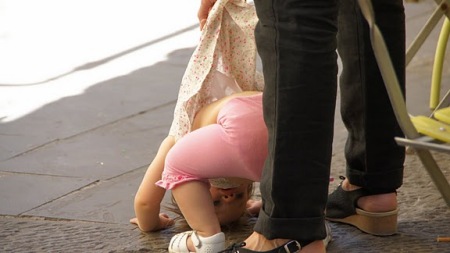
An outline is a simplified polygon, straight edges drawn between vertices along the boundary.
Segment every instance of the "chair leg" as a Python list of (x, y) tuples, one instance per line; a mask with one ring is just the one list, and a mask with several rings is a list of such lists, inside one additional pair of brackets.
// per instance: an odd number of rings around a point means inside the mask
[(437, 108), (440, 100), (440, 93), (442, 74), (443, 67), (446, 50), (446, 48), (450, 33), (450, 22), (448, 18), (445, 18), (445, 20), (441, 30), (436, 48), (436, 50), (433, 67), (431, 84), (430, 99), (430, 109), (433, 110)]
[(436, 187), (441, 194), (448, 207), (450, 207), (450, 186), (445, 176), (442, 172), (429, 150), (423, 149), (415, 149), (416, 153), (419, 157), (422, 163), (426, 169)]

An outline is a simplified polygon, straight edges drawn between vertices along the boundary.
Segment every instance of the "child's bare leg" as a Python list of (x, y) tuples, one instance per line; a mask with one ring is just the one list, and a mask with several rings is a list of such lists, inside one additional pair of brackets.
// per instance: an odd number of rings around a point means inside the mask
[[(208, 237), (221, 232), (220, 224), (216, 215), (211, 195), (209, 191), (209, 186), (203, 182), (197, 181), (191, 181), (182, 184), (172, 189), (172, 193), (182, 213), (190, 227), (197, 232), (198, 235), (204, 237)], [(188, 246), (189, 250), (195, 250), (190, 239), (188, 241)]]

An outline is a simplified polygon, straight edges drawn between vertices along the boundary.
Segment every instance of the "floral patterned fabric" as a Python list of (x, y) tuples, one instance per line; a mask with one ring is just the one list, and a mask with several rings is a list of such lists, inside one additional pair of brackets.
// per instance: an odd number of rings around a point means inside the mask
[(200, 108), (216, 100), (237, 92), (253, 90), (262, 91), (263, 87), (263, 79), (261, 74), (256, 71), (256, 48), (254, 36), (254, 29), (257, 22), (257, 18), (254, 5), (246, 3), (245, 0), (218, 0), (210, 11), (208, 19), (203, 29), (200, 41), (189, 62), (182, 80), (174, 113), (174, 117), (169, 133), (177, 140), (189, 132), (195, 115)]

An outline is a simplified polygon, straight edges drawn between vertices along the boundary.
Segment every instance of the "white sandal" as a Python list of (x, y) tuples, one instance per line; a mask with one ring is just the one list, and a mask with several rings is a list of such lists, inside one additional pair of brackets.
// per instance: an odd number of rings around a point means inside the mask
[(217, 252), (225, 249), (225, 235), (221, 232), (212, 236), (208, 237), (202, 237), (197, 235), (196, 231), (188, 231), (174, 235), (171, 239), (168, 250), (169, 250), (169, 253), (192, 253), (188, 249), (187, 244), (187, 240), (190, 236), (193, 243), (197, 253), (204, 253)]

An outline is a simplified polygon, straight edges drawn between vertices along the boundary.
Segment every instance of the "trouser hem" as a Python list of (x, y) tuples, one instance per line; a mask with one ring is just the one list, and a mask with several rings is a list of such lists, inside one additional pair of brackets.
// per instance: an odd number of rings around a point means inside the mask
[(347, 176), (351, 184), (362, 187), (363, 188), (374, 194), (377, 194), (393, 192), (401, 186), (403, 182), (403, 168), (393, 170), (389, 171), (384, 171), (381, 173), (366, 173), (356, 170), (347, 169)]
[(254, 231), (263, 235), (270, 240), (278, 238), (285, 239), (289, 239), (301, 241), (308, 241), (323, 240), (326, 236), (326, 231), (324, 217), (315, 217), (298, 219), (294, 218), (276, 218), (270, 217), (262, 210), (261, 210), (257, 221), (254, 228)]

